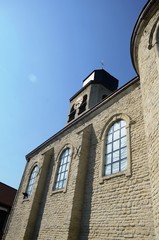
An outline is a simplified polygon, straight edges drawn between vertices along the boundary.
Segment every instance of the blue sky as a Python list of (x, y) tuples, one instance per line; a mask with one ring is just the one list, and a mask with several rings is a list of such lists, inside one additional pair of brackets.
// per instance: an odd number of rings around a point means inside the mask
[(130, 40), (133, 28), (141, 10), (145, 4), (146, 0), (58, 0), (36, 0), (18, 1), (2, 0), (0, 4), (0, 96), (0, 107), (1, 111), (0, 128), (0, 147), (1, 151), (0, 158), (0, 181), (17, 189), (26, 163), (25, 156), (27, 154), (58, 131), (65, 126), (69, 107), (69, 98), (82, 87), (82, 81), (86, 77), (95, 69), (101, 68), (101, 61), (104, 61), (104, 69), (120, 80), (120, 87), (137, 75), (133, 69), (130, 57)]

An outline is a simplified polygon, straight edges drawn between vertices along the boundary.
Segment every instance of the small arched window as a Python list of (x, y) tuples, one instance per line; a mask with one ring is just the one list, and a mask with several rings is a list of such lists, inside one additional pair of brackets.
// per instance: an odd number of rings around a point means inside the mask
[(75, 117), (76, 111), (74, 107), (74, 104), (71, 108), (69, 116), (68, 122), (72, 121)]
[(126, 124), (124, 120), (120, 119), (119, 119), (108, 129), (106, 137), (106, 140), (105, 145), (106, 143), (105, 152), (104, 172), (105, 177), (106, 176), (110, 176), (109, 175), (124, 171), (125, 170), (127, 169), (127, 141), (126, 128)]
[(86, 110), (87, 102), (87, 95), (84, 95), (83, 98), (81, 105), (80, 104), (78, 115), (79, 115)]
[(63, 188), (65, 188), (67, 179), (69, 166), (70, 160), (70, 155), (71, 151), (70, 148), (66, 148), (65, 151), (64, 149), (60, 156), (58, 170), (57, 169), (57, 174), (56, 176), (53, 190), (65, 189)]
[(24, 195), (24, 198), (26, 198), (30, 197), (31, 193), (32, 193), (33, 187), (35, 183), (36, 178), (39, 172), (39, 166), (37, 165), (35, 166), (34, 167), (30, 175), (26, 191)]

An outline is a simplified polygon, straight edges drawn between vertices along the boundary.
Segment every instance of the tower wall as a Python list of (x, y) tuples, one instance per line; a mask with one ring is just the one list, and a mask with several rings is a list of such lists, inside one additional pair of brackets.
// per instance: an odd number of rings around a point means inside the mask
[(159, 239), (159, 152), (158, 154), (159, 148), (159, 67), (158, 69), (159, 61), (159, 40), (158, 36), (159, 12), (159, 2), (156, 1), (156, 3), (153, 3), (150, 7), (150, 4), (146, 5), (148, 6), (141, 15), (140, 20), (140, 25), (138, 29), (137, 29), (135, 42), (134, 49), (135, 54), (134, 61), (140, 77), (142, 100), (143, 111), (144, 117), (146, 138), (148, 158), (150, 175), (151, 188), (152, 200), (153, 204), (154, 224), (156, 236), (156, 239)]
[(68, 123), (69, 123), (77, 118), (86, 111), (89, 110), (99, 103), (103, 99), (110, 95), (115, 91), (117, 90), (118, 84), (118, 80), (103, 69), (98, 69), (100, 70), (94, 70), (88, 77), (84, 79), (83, 83), (83, 87), (70, 99), (70, 107), (67, 124)]

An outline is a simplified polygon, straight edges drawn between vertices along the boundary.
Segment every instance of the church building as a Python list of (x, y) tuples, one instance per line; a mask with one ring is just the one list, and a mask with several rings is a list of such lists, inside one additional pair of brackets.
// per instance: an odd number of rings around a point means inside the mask
[(133, 31), (130, 45), (132, 62), (137, 73), (136, 77), (119, 88), (117, 79), (103, 69), (95, 70), (84, 79), (80, 90), (71, 97), (66, 126), (31, 152), (26, 157), (27, 161), (19, 189), (17, 193), (13, 208), (5, 230), (3, 240), (102, 240), (159, 240), (159, 0), (149, 0), (141, 12)]

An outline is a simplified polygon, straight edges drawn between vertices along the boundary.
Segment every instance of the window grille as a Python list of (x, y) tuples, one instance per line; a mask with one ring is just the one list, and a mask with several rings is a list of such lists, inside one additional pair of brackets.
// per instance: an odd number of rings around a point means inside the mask
[(66, 148), (62, 153), (60, 157), (58, 169), (56, 177), (54, 186), (54, 190), (57, 190), (65, 188), (68, 172), (69, 165), (70, 159), (70, 148)]
[(119, 120), (113, 124), (110, 128), (107, 134), (106, 139), (106, 149), (105, 158), (104, 171), (104, 175), (106, 176), (117, 173), (123, 171), (127, 169), (127, 147), (126, 124), (124, 120)]
[(24, 197), (25, 198), (29, 197), (31, 195), (35, 181), (37, 176), (39, 172), (39, 168), (37, 164), (33, 169), (30, 175), (30, 176), (27, 187)]

